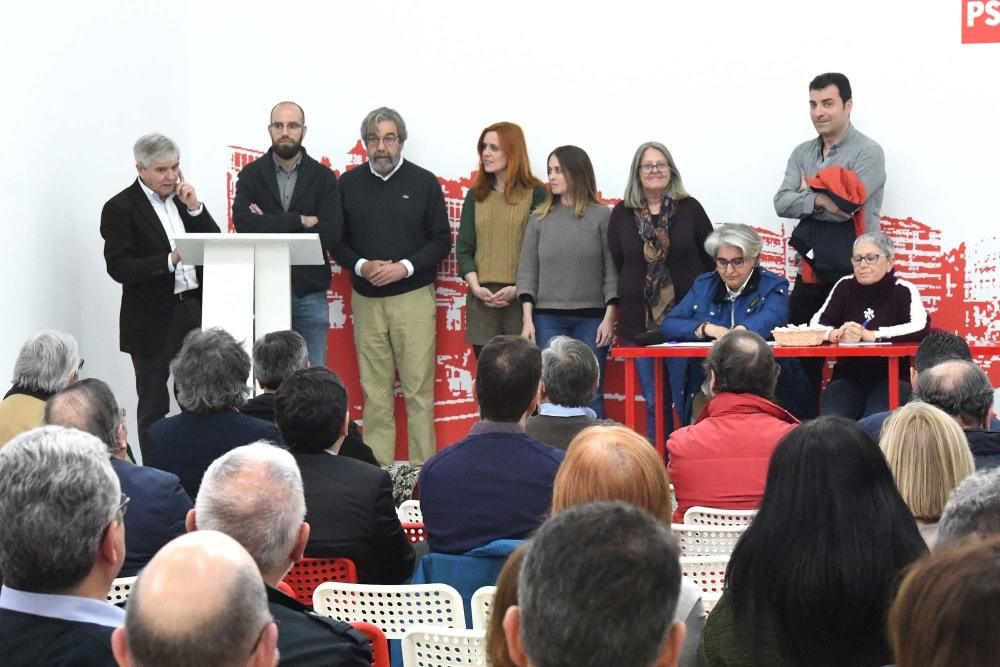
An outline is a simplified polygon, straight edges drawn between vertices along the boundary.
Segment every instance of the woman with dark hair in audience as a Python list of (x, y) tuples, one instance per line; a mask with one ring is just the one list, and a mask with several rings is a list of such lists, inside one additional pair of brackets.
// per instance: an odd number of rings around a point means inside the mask
[[(686, 191), (680, 174), (668, 149), (659, 142), (645, 142), (638, 147), (633, 158), (623, 198), (612, 210), (608, 233), (609, 248), (619, 276), (620, 315), (619, 330), (625, 345), (634, 345), (637, 337), (647, 332), (658, 332), (663, 319), (672, 308), (684, 298), (697, 276), (714, 268), (713, 258), (704, 251), (704, 243), (713, 230), (712, 224), (700, 203)], [(647, 436), (654, 442), (663, 438), (663, 433), (655, 434), (655, 402), (654, 365), (663, 361), (638, 358), (635, 362), (647, 411)], [(664, 383), (663, 396), (666, 433), (672, 430), (672, 400), (669, 383)]]
[(916, 520), (919, 529), (929, 548), (933, 548), (936, 540), (938, 522), (951, 493), (963, 479), (975, 472), (975, 463), (965, 435), (954, 419), (938, 408), (929, 404), (913, 401), (893, 412), (883, 427), (880, 444), (902, 497)]
[(984, 542), (976, 541), (939, 552), (914, 564), (904, 577), (888, 616), (888, 633), (897, 667), (977, 667), (997, 664), (1000, 656), (1000, 584), (1000, 539), (995, 537)]
[(546, 193), (544, 186), (531, 172), (523, 130), (515, 123), (499, 122), (485, 128), (478, 139), (479, 168), (464, 204), (455, 250), (459, 274), (467, 283), (469, 297), (466, 304), (466, 338), (477, 357), (483, 346), (495, 335), (520, 335), (523, 327), (521, 305), (517, 303), (515, 282), (523, 237), (530, 212), (544, 200)]
[(726, 572), (726, 589), (705, 625), (698, 663), (705, 666), (738, 665), (880, 666), (891, 662), (883, 624), (898, 573), (928, 551), (895, 484), (891, 472), (877, 445), (853, 422), (840, 418), (822, 417), (797, 427), (780, 442), (772, 457), (760, 510), (734, 549)]
[(517, 293), (523, 309), (522, 335), (544, 349), (554, 336), (565, 335), (587, 343), (597, 357), (601, 371), (597, 392), (591, 407), (598, 418), (604, 418), (603, 390), (605, 362), (609, 347), (613, 341), (618, 297), (618, 277), (608, 247), (608, 225), (610, 210), (599, 201), (593, 167), (586, 152), (575, 146), (560, 146), (548, 156), (549, 194), (530, 217), (525, 233), (517, 275)]
[[(672, 512), (669, 483), (665, 468), (655, 451), (642, 436), (624, 426), (594, 426), (581, 431), (572, 441), (556, 476), (553, 486), (552, 514), (557, 513), (576, 505), (598, 501), (623, 501), (644, 509), (666, 524), (670, 525)], [(705, 616), (701, 600), (701, 591), (687, 579), (683, 579), (674, 621), (685, 622), (687, 629), (679, 664), (683, 666), (694, 665)]]
[[(877, 342), (914, 342), (922, 340), (929, 331), (929, 318), (916, 287), (911, 283), (896, 277), (893, 267), (894, 247), (891, 238), (877, 231), (860, 235), (855, 241), (851, 258), (854, 274), (842, 278), (836, 283), (826, 301), (809, 324), (827, 328), (826, 338), (832, 343), (851, 344)], [(831, 381), (821, 395), (822, 414), (857, 420), (888, 409), (887, 361), (883, 358), (842, 358), (837, 361)], [(905, 403), (910, 393), (908, 361), (904, 360), (900, 365), (900, 400)]]

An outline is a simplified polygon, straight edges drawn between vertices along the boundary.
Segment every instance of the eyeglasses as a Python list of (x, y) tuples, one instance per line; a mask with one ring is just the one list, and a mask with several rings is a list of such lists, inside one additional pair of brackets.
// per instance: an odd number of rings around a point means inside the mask
[(371, 147), (377, 147), (381, 142), (385, 147), (390, 148), (396, 145), (399, 141), (399, 137), (394, 134), (389, 134), (382, 137), (372, 134), (365, 136), (366, 144)]
[(642, 173), (649, 174), (656, 172), (665, 173), (669, 171), (669, 164), (662, 162), (656, 163), (644, 163), (640, 164), (640, 169)]
[(116, 516), (119, 516), (123, 519), (126, 513), (128, 503), (131, 501), (130, 497), (122, 493), (120, 503), (116, 511)]
[(290, 131), (294, 132), (302, 129), (303, 127), (302, 123), (294, 122), (285, 123), (281, 122), (273, 122), (268, 126), (274, 130), (280, 132), (287, 128)]
[(736, 270), (738, 270), (743, 267), (747, 260), (745, 257), (741, 257), (730, 259), (716, 257), (715, 262), (719, 269), (724, 270), (731, 266)]
[(85, 361), (82, 357), (79, 362), (77, 370), (82, 370), (82, 369), (84, 365)]
[(850, 258), (851, 262), (854, 266), (858, 266), (864, 263), (871, 265), (878, 261), (883, 255), (872, 253), (864, 255), (855, 255)]

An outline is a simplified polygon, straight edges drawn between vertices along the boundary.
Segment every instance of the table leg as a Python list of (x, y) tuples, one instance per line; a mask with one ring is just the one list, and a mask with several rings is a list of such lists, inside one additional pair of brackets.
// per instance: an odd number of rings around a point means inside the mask
[[(663, 393), (664, 371), (664, 360), (654, 357), (654, 377), (655, 425), (656, 437), (652, 440), (662, 460), (664, 453), (664, 440), (666, 436), (664, 433), (664, 407), (662, 397)], [(664, 437), (659, 437), (661, 433)]]
[(889, 410), (892, 411), (899, 407), (900, 392), (899, 381), (899, 357), (893, 356), (888, 358), (888, 394)]
[(624, 386), (625, 400), (625, 424), (628, 428), (635, 429), (634, 411), (635, 401), (635, 359), (631, 357), (624, 358), (625, 368)]

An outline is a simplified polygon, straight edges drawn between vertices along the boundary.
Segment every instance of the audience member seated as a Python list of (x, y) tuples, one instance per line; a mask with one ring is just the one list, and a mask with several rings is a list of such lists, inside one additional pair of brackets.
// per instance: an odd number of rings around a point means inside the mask
[(969, 544), (937, 553), (916, 563), (903, 579), (888, 618), (888, 631), (897, 667), (970, 667), (996, 665), (1000, 652), (1000, 635), (997, 631), (1000, 616), (1000, 538), (994, 538), (985, 542)]
[(771, 456), (779, 441), (800, 422), (773, 401), (779, 370), (771, 348), (759, 335), (750, 331), (735, 330), (721, 338), (713, 345), (705, 364), (711, 397), (694, 424), (675, 431), (667, 441), (670, 477), (673, 482), (678, 505), (673, 518), (675, 523), (683, 523), (684, 514), (692, 505), (730, 509), (755, 509), (760, 505)]
[(994, 390), (986, 373), (971, 361), (947, 361), (919, 375), (914, 397), (939, 408), (956, 420), (964, 432), (978, 469), (989, 468), (1000, 466), (1000, 432), (987, 430), (993, 412)]
[[(932, 331), (927, 337), (922, 340), (913, 359), (913, 363), (909, 371), (911, 387), (916, 388), (919, 374), (945, 361), (960, 360), (972, 361), (972, 355), (967, 342), (957, 335), (941, 331)], [(861, 419), (858, 423), (874, 440), (879, 440), (883, 424), (892, 412), (882, 411)], [(989, 426), (989, 431), (1000, 431), (1000, 423), (994, 415)]]
[[(302, 336), (294, 330), (286, 330), (266, 334), (256, 341), (252, 349), (254, 375), (260, 389), (260, 393), (247, 401), (240, 410), (243, 414), (274, 423), (274, 405), (275, 395), (282, 382), (297, 370), (309, 367), (307, 344)], [(371, 448), (364, 443), (359, 428), (352, 420), (349, 425), (349, 431), (338, 454), (376, 465), (378, 463)]]
[(310, 609), (275, 588), (294, 563), (302, 559), (310, 531), (309, 524), (304, 522), (306, 507), (301, 476), (295, 459), (288, 452), (266, 443), (255, 443), (231, 450), (210, 465), (203, 479), (196, 507), (188, 516), (188, 530), (208, 529), (221, 532), (235, 539), (253, 558), (266, 585), (269, 609), (280, 629), (278, 646), (282, 666), (336, 665), (340, 667), (370, 667), (371, 655), (367, 638), (346, 623), (310, 613)]
[(878, 666), (891, 662), (883, 625), (896, 578), (905, 567), (928, 551), (899, 492), (880, 449), (855, 423), (841, 418), (821, 417), (798, 426), (781, 441), (773, 454), (760, 510), (735, 547), (726, 572), (726, 590), (706, 621), (698, 662), (706, 667), (743, 665)]
[[(660, 328), (669, 341), (710, 341), (719, 339), (732, 329), (748, 329), (769, 340), (773, 328), (787, 324), (789, 311), (787, 279), (759, 266), (763, 240), (749, 225), (727, 223), (717, 228), (705, 241), (705, 251), (715, 260), (716, 270), (699, 276), (680, 303), (668, 313)], [(683, 425), (691, 424), (704, 402), (703, 386), (705, 375), (699, 360), (677, 359), (668, 361), (669, 377), (676, 409)]]
[(525, 430), (529, 436), (558, 449), (565, 450), (573, 438), (582, 430), (597, 423), (596, 413), (588, 407), (595, 395), (600, 372), (597, 360), (587, 344), (566, 336), (556, 336), (550, 340), (549, 346), (542, 352), (542, 369), (541, 396), (537, 414), (528, 418)]
[(883, 430), (880, 445), (895, 479), (898, 490), (916, 520), (919, 529), (929, 548), (933, 548), (937, 536), (938, 522), (950, 494), (963, 479), (974, 472), (975, 464), (963, 433), (954, 420), (938, 408), (922, 402), (912, 402), (892, 413)]
[(495, 336), (483, 349), (478, 358), (474, 393), (479, 405), (481, 421), (473, 425), (468, 437), (434, 455), (420, 470), (418, 486), (430, 552), (460, 554), (498, 539), (523, 539), (541, 524), (551, 504), (552, 483), (564, 453), (528, 436), (523, 426), (538, 402), (542, 352), (531, 342), (518, 336)]
[[(851, 260), (854, 270), (853, 275), (843, 277), (836, 283), (826, 301), (810, 322), (811, 326), (827, 327), (827, 340), (840, 344), (856, 344), (860, 342), (909, 342), (922, 340), (929, 332), (929, 318), (916, 287), (911, 283), (896, 277), (893, 267), (894, 249), (891, 238), (878, 231), (862, 234), (855, 240)], [(822, 394), (822, 414), (830, 416), (841, 416), (857, 420), (888, 409), (887, 361), (883, 358), (848, 357), (837, 360), (831, 381)], [(900, 364), (900, 397), (904, 402), (910, 393), (908, 363), (904, 359)]]
[(950, 496), (941, 515), (935, 549), (939, 550), (969, 540), (985, 539), (996, 536), (1000, 538), (1000, 467), (976, 472), (963, 480)]
[(203, 667), (271, 667), (278, 664), (278, 628), (269, 611), (263, 582), (253, 560), (235, 540), (219, 532), (200, 531), (177, 538), (164, 547), (142, 572), (130, 591), (125, 627), (116, 629), (113, 636), (114, 655), (121, 667), (146, 667), (187, 665)]
[(577, 667), (606, 667), (614, 664), (632, 667), (676, 666), (685, 632), (684, 624), (673, 620), (681, 579), (678, 544), (665, 524), (640, 508), (621, 502), (597, 502), (571, 507), (547, 520), (530, 542), (519, 573), (517, 605), (507, 609), (503, 622), (510, 656), (518, 667), (554, 667), (568, 664)]
[(114, 471), (118, 478), (123, 493), (130, 498), (128, 511), (124, 516), (126, 553), (119, 577), (135, 576), (165, 543), (184, 533), (185, 516), (192, 506), (191, 500), (181, 485), (177, 476), (151, 467), (134, 465), (127, 460), (127, 435), (124, 416), (109, 386), (101, 380), (88, 378), (71, 385), (51, 397), (46, 404), (44, 417), (45, 423), (79, 429), (100, 439), (106, 447)]
[(245, 403), (249, 390), (246, 383), (250, 373), (250, 358), (239, 342), (223, 329), (214, 328), (206, 330), (193, 330), (187, 335), (180, 351), (170, 365), (177, 401), (182, 410), (180, 414), (162, 419), (150, 426), (145, 464), (176, 474), (191, 498), (196, 499), (202, 476), (210, 463), (230, 449), (259, 440), (276, 441), (279, 436), (274, 424), (241, 414), (238, 409)]
[(23, 344), (14, 365), (13, 374), (13, 385), (0, 402), (0, 448), (18, 434), (42, 425), (45, 402), (51, 395), (76, 381), (83, 361), (80, 357), (76, 340), (68, 334), (50, 331), (38, 333)]
[(125, 553), (123, 515), (128, 498), (122, 495), (104, 445), (94, 436), (62, 427), (48, 426), (22, 433), (0, 451), (0, 570), (5, 578), (0, 597), (0, 662), (12, 665), (115, 665), (111, 644), (112, 630), (126, 620), (124, 611), (106, 602), (106, 595), (121, 566)]
[(496, 581), (494, 597), (490, 607), (490, 612), (487, 624), (484, 651), (490, 667), (515, 667), (508, 651), (504, 633), (503, 622), (507, 609), (517, 604), (518, 580), (522, 563), (528, 544), (524, 543), (510, 554)]
[[(622, 501), (646, 510), (669, 527), (671, 520), (671, 502), (668, 478), (662, 462), (655, 451), (643, 437), (623, 426), (597, 426), (585, 430), (574, 439), (557, 474), (553, 489), (553, 515), (572, 506), (599, 500)], [(673, 621), (685, 623), (687, 630), (679, 662), (682, 667), (696, 664), (697, 651), (706, 617), (701, 600), (701, 590), (689, 580), (682, 579), (680, 594)]]
[(275, 418), (281, 433), (301, 471), (307, 511), (311, 532), (304, 554), (310, 558), (343, 557), (354, 560), (360, 584), (402, 584), (412, 575), (415, 555), (396, 514), (389, 475), (384, 469), (337, 454), (346, 437), (349, 420), (347, 392), (337, 375), (325, 367), (313, 367), (297, 371), (281, 383), (275, 399)]

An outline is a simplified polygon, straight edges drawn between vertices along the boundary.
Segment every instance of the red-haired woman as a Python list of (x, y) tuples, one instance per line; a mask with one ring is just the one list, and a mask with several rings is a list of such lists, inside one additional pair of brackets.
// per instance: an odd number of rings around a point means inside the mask
[(545, 197), (546, 193), (542, 183), (531, 173), (523, 131), (517, 124), (500, 122), (484, 128), (478, 142), (479, 170), (463, 206), (456, 250), (459, 272), (468, 284), (468, 296), (466, 304), (466, 341), (471, 344), (477, 357), (481, 349), (493, 336), (503, 334), (520, 335), (522, 330), (522, 309), (516, 298), (515, 282), (524, 232), (530, 213)]

